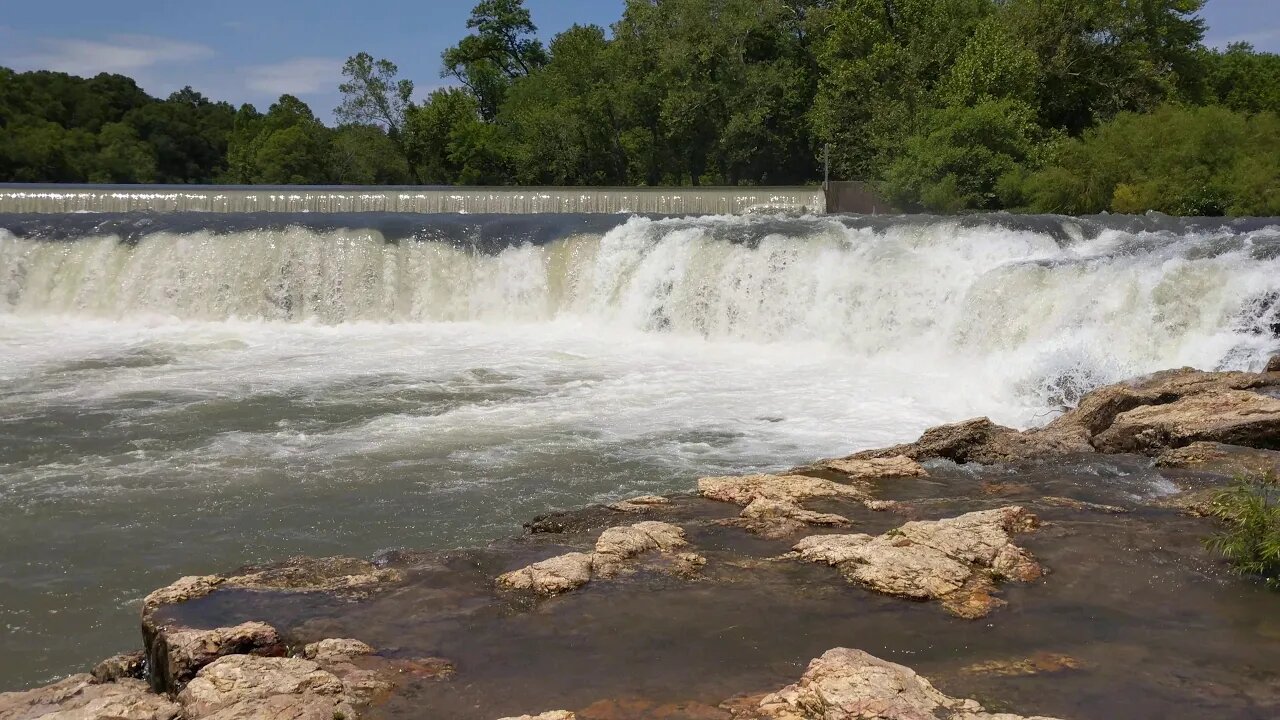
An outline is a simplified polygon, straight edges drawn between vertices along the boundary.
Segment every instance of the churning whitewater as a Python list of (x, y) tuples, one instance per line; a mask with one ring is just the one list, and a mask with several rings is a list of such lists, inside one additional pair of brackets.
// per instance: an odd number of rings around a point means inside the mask
[(177, 214), (0, 215), (0, 547), (0, 674), (17, 686), (37, 683), (126, 645), (135, 601), (173, 577), (297, 554), (372, 554), (387, 547), (455, 547), (511, 535), (534, 513), (642, 493), (688, 490), (697, 476), (787, 467), (821, 457), (907, 440), (929, 426), (980, 415), (1021, 427), (1045, 421), (1091, 386), (1167, 367), (1257, 368), (1276, 347), (1280, 313), (1280, 222), (987, 216), (960, 219), (750, 216), (689, 219), (607, 216)]

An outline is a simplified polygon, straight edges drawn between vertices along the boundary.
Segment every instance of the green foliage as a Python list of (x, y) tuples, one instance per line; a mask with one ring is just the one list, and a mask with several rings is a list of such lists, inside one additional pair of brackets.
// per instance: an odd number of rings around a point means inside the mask
[(418, 100), (394, 63), (362, 51), (344, 65), (337, 128), (327, 128), (299, 99), (285, 96), (267, 112), (210, 101), (189, 88), (162, 100), (150, 97), (128, 78), (113, 74), (84, 79), (53, 72), (16, 73), (0, 67), (0, 181), (137, 182), (523, 184), (589, 185), (804, 184), (820, 180), (822, 145), (831, 144), (834, 177), (873, 181), (903, 208), (955, 212), (1008, 209), (1074, 213), (1159, 211), (1174, 214), (1280, 214), (1280, 57), (1239, 43), (1221, 51), (1205, 48), (1199, 0), (628, 0), (612, 29), (574, 25), (543, 46), (524, 0), (479, 0), (467, 22), (467, 34), (443, 54), (442, 75), (458, 83)]
[(1273, 112), (1248, 116), (1219, 107), (1183, 108), (1168, 105), (1148, 114), (1125, 113), (1061, 147), (1056, 161), (1028, 178), (1023, 188), (1030, 210), (1079, 214), (1102, 212), (1140, 213), (1150, 210), (1179, 215), (1273, 215), (1280, 212), (1280, 121)]
[(541, 43), (533, 37), (537, 29), (522, 0), (483, 0), (473, 9), (466, 28), (476, 31), (443, 53), (443, 76), (455, 78), (471, 91), (477, 99), (482, 117), (486, 120), (494, 120), (510, 85), (517, 79), (534, 73), (546, 63), (546, 52)]
[(1248, 43), (1237, 43), (1229, 46), (1225, 52), (1213, 52), (1205, 57), (1207, 68), (1206, 81), (1209, 99), (1239, 112), (1254, 113), (1268, 111), (1280, 114), (1280, 55), (1269, 53), (1257, 53)]
[(1217, 494), (1211, 504), (1211, 513), (1224, 523), (1224, 528), (1206, 540), (1206, 547), (1228, 558), (1235, 572), (1245, 576), (1258, 578), (1274, 589), (1280, 590), (1280, 484), (1272, 473), (1264, 476), (1239, 477), (1233, 486)]
[(951, 213), (972, 209), (995, 210), (1003, 206), (998, 188), (1003, 178), (1015, 173), (1038, 153), (1042, 132), (1036, 123), (1034, 108), (1018, 100), (987, 100), (973, 106), (955, 106), (931, 112), (918, 133), (907, 139), (902, 152), (888, 167), (883, 186), (889, 199), (900, 207), (925, 209), (936, 212)]

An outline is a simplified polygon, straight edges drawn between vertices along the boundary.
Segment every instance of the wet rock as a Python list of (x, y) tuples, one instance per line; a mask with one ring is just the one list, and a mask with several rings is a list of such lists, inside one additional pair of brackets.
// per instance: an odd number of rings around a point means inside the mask
[(1085, 664), (1072, 656), (1056, 653), (1040, 652), (1027, 657), (1008, 660), (996, 660), (972, 664), (963, 668), (962, 672), (969, 674), (1005, 677), (1021, 677), (1078, 670), (1083, 669)]
[(1264, 372), (1269, 373), (1280, 373), (1280, 355), (1272, 356), (1265, 367)]
[(905, 455), (896, 455), (884, 457), (862, 458), (853, 457), (824, 461), (820, 467), (841, 473), (853, 478), (867, 480), (900, 477), (922, 477), (928, 474), (924, 467), (915, 460)]
[(254, 655), (277, 657), (285, 655), (286, 647), (275, 627), (259, 622), (249, 622), (234, 627), (200, 630), (182, 627), (159, 627), (148, 638), (148, 668), (151, 687), (158, 692), (177, 693), (204, 667), (223, 657), (231, 655)]
[(1196, 442), (1183, 447), (1166, 450), (1156, 457), (1157, 467), (1195, 470), (1227, 476), (1280, 474), (1280, 452), (1212, 442)]
[(878, 659), (860, 650), (836, 648), (811, 663), (799, 682), (765, 697), (756, 708), (740, 713), (736, 717), (775, 720), (1035, 720), (1052, 720), (1040, 717), (1029, 718), (1008, 714), (989, 714), (976, 700), (951, 698), (939, 691), (909, 668)]
[(505, 589), (531, 591), (541, 595), (555, 595), (573, 590), (586, 584), (591, 578), (592, 556), (584, 553), (570, 553), (560, 556), (554, 557), (502, 575), (497, 580), (498, 586)]
[(243, 655), (224, 657), (204, 668), (179, 694), (178, 699), (188, 720), (272, 720), (276, 718), (289, 718), (299, 720), (333, 720), (339, 717), (356, 718), (359, 699), (351, 696), (341, 680), (312, 661), (299, 658), (267, 658)]
[(661, 496), (651, 495), (646, 495), (618, 502), (607, 506), (612, 510), (629, 513), (639, 513), (662, 509), (672, 504), (670, 499)]
[(512, 590), (527, 590), (543, 595), (554, 595), (573, 590), (589, 582), (594, 577), (614, 577), (634, 558), (653, 551), (669, 554), (687, 546), (684, 529), (668, 523), (648, 521), (628, 526), (610, 528), (604, 531), (598, 539), (593, 554), (570, 553), (545, 560), (500, 576), (496, 582), (500, 588)]
[(1021, 432), (981, 418), (929, 429), (917, 442), (854, 454), (850, 459), (889, 459), (900, 455), (918, 461), (938, 457), (958, 463), (996, 464), (1076, 453), (1158, 452), (1164, 449), (1206, 440), (1280, 450), (1280, 399), (1266, 393), (1280, 388), (1280, 373), (1205, 372), (1184, 368), (1099, 388), (1085, 395), (1079, 405), (1044, 427)]
[(781, 518), (795, 520), (805, 524), (835, 526), (845, 526), (849, 524), (848, 519), (840, 515), (819, 513), (803, 509), (797, 504), (785, 501), (768, 499), (762, 497), (754, 500), (743, 510), (741, 516), (745, 518), (758, 519), (770, 519)]
[(870, 460), (906, 457), (915, 461), (938, 458), (950, 460), (959, 464), (973, 463), (990, 464), (1014, 461), (1033, 453), (1034, 443), (1025, 441), (1024, 434), (1014, 429), (998, 425), (984, 417), (953, 424), (939, 426), (926, 431), (917, 442), (882, 449), (865, 451), (851, 456), (850, 460)]
[(1094, 438), (1094, 444), (1101, 452), (1120, 453), (1125, 452), (1154, 453), (1167, 448), (1184, 446), (1200, 440), (1271, 449), (1280, 448), (1280, 399), (1243, 390), (1233, 390), (1191, 396), (1168, 404), (1144, 406), (1119, 414), (1109, 427)]
[(351, 639), (326, 639), (315, 643), (310, 643), (304, 647), (303, 655), (306, 659), (321, 662), (343, 660), (366, 655), (372, 655), (376, 652), (374, 648), (360, 641)]
[(1151, 503), (1153, 507), (1175, 510), (1187, 516), (1201, 518), (1214, 516), (1214, 502), (1217, 496), (1221, 492), (1221, 488), (1202, 488), (1200, 489), (1189, 490), (1160, 498)]
[(771, 475), (761, 474), (748, 476), (706, 477), (698, 480), (699, 492), (706, 498), (746, 506), (759, 498), (797, 503), (804, 500), (816, 498), (845, 497), (860, 501), (867, 498), (867, 490), (865, 486), (842, 484), (819, 478), (802, 475)]
[(937, 521), (915, 521), (877, 537), (864, 534), (812, 536), (801, 541), (793, 548), (800, 559), (832, 565), (851, 581), (878, 592), (916, 600), (939, 600), (952, 613), (965, 618), (982, 617), (1001, 602), (991, 596), (995, 579), (1031, 581), (1040, 577), (1042, 570), (1030, 554), (1012, 543), (1010, 534), (1032, 530), (1038, 524), (1035, 517), (1016, 505)]
[(525, 715), (514, 717), (503, 718), (499, 720), (577, 720), (577, 716), (574, 713), (566, 711), (551, 711), (536, 715)]
[(207, 576), (189, 576), (183, 577), (166, 587), (158, 589), (147, 595), (143, 602), (143, 613), (144, 619), (152, 612), (161, 606), (181, 603), (211, 594), (225, 579), (215, 575)]
[(404, 574), (398, 569), (380, 568), (368, 561), (347, 557), (312, 558), (308, 557), (295, 557), (280, 563), (259, 567), (246, 568), (222, 583), (224, 587), (255, 590), (276, 590), (302, 592), (328, 592), (350, 597), (364, 597), (401, 581)]
[(142, 650), (130, 653), (116, 655), (99, 662), (90, 672), (96, 682), (103, 683), (112, 682), (124, 679), (140, 679), (144, 678), (144, 672), (146, 655)]
[(819, 513), (807, 510), (793, 502), (762, 497), (757, 497), (746, 506), (738, 518), (718, 521), (718, 524), (737, 527), (769, 539), (779, 539), (792, 536), (800, 532), (810, 525), (845, 526), (850, 524), (848, 519), (840, 515)]
[(22, 692), (0, 693), (0, 718), (7, 720), (36, 720), (40, 718), (51, 720), (174, 720), (180, 716), (182, 708), (165, 697), (152, 693), (146, 683), (140, 680), (128, 679), (103, 683), (88, 674), (78, 674), (44, 687)]

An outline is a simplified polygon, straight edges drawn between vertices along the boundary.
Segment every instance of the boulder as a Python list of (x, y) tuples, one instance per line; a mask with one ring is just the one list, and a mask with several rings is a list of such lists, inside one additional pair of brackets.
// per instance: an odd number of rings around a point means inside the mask
[(375, 654), (375, 649), (361, 641), (350, 639), (326, 639), (318, 642), (308, 644), (304, 647), (303, 655), (306, 659), (321, 662), (344, 661), (357, 657)]
[(971, 619), (984, 616), (1001, 602), (991, 596), (995, 581), (1003, 579), (1027, 582), (1039, 578), (1043, 571), (1030, 554), (1012, 543), (1010, 534), (1032, 530), (1038, 524), (1035, 517), (1016, 505), (937, 521), (914, 521), (877, 537), (864, 534), (811, 536), (794, 546), (795, 556), (805, 561), (826, 563), (838, 568), (850, 581), (881, 593), (917, 600), (939, 600), (947, 610), (958, 616)]
[(852, 457), (824, 461), (819, 467), (841, 473), (854, 479), (871, 480), (898, 477), (922, 477), (928, 474), (924, 467), (917, 461), (906, 455), (895, 455), (883, 457), (861, 458)]
[(249, 622), (233, 627), (200, 630), (177, 626), (158, 626), (147, 638), (148, 673), (151, 686), (156, 692), (177, 693), (204, 667), (225, 656), (234, 655), (254, 655), (277, 658), (286, 654), (286, 647), (275, 627), (259, 622)]
[(981, 418), (933, 428), (912, 443), (858, 453), (845, 460), (885, 460), (901, 456), (917, 461), (938, 458), (960, 463), (998, 464), (1075, 453), (1156, 452), (1200, 441), (1212, 441), (1280, 450), (1280, 399), (1275, 396), (1280, 387), (1280, 373), (1204, 372), (1185, 367), (1103, 387), (1086, 394), (1078, 405), (1044, 427), (1021, 432)]
[(1024, 718), (1017, 715), (987, 713), (976, 700), (952, 698), (933, 687), (930, 682), (907, 667), (878, 659), (860, 650), (837, 647), (811, 663), (799, 682), (764, 697), (756, 708), (738, 712), (738, 717), (766, 720), (961, 720), (1053, 720), (1041, 717)]
[(575, 552), (551, 558), (502, 575), (496, 581), (500, 588), (512, 590), (527, 590), (542, 595), (554, 595), (573, 590), (586, 584), (591, 579), (592, 557), (588, 554)]
[(1265, 367), (1264, 372), (1269, 373), (1280, 373), (1280, 355), (1276, 355), (1271, 357)]
[(840, 515), (819, 513), (807, 510), (791, 501), (757, 497), (744, 508), (739, 517), (718, 521), (718, 524), (740, 528), (769, 539), (780, 539), (796, 535), (810, 525), (845, 526), (850, 524), (848, 519)]
[(333, 720), (337, 717), (356, 718), (356, 698), (349, 696), (343, 683), (337, 676), (321, 668), (316, 662), (298, 658), (267, 658), (237, 654), (223, 658), (207, 666), (179, 693), (177, 698), (189, 720), (269, 720), (282, 717), (297, 720)]
[(710, 499), (745, 506), (759, 498), (797, 503), (806, 500), (816, 498), (845, 497), (860, 501), (867, 498), (867, 488), (863, 486), (837, 483), (825, 479), (801, 475), (774, 475), (760, 474), (746, 476), (706, 477), (698, 480), (699, 493)]
[(23, 692), (0, 693), (0, 720), (36, 720), (42, 718), (49, 720), (174, 720), (180, 716), (182, 708), (165, 697), (152, 693), (144, 681), (128, 678), (113, 682), (101, 683), (89, 674), (77, 674), (47, 686)]
[(92, 669), (90, 673), (96, 682), (103, 683), (112, 682), (124, 679), (140, 679), (144, 677), (146, 655), (143, 650), (110, 657), (100, 662)]
[[(568, 553), (509, 572), (497, 578), (497, 585), (502, 589), (532, 591), (541, 595), (553, 595), (577, 589), (595, 577), (613, 577), (625, 568), (629, 561), (643, 554), (656, 551), (668, 556), (687, 546), (684, 529), (668, 523), (648, 521), (628, 526), (615, 527), (605, 530), (598, 539), (593, 553)], [(683, 553), (674, 555), (677, 574), (688, 575), (706, 562), (705, 558), (691, 553)]]
[(1144, 453), (1155, 454), (1163, 450), (1205, 441), (1269, 449), (1280, 449), (1280, 398), (1243, 390), (1226, 390), (1186, 397), (1167, 404), (1142, 406), (1119, 414), (1107, 428), (1094, 437), (1093, 444), (1102, 453)]
[(525, 715), (514, 717), (503, 718), (500, 720), (576, 720), (576, 714), (566, 711), (551, 711), (536, 715)]

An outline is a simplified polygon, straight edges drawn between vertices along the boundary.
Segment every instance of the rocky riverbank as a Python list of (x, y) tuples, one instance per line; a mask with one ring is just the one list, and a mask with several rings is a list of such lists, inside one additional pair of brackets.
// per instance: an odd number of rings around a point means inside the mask
[(187, 577), (149, 595), (142, 609), (142, 650), (106, 660), (88, 673), (28, 692), (0, 694), (0, 720), (342, 718), (749, 719), (929, 718), (959, 720), (1055, 718), (1269, 718), (1280, 714), (1280, 631), (1275, 594), (1231, 575), (1199, 542), (1213, 527), (1200, 511), (1207, 494), (1238, 473), (1280, 470), (1280, 368), (1280, 361), (1263, 373), (1209, 373), (1181, 369), (1099, 389), (1046, 427), (1021, 432), (980, 419), (931, 429), (914, 443), (828, 460), (777, 475), (702, 478), (696, 495), (640, 498), (537, 518), (523, 537), (486, 548), (445, 553), (389, 552), (371, 560), (301, 558), (218, 576)]

